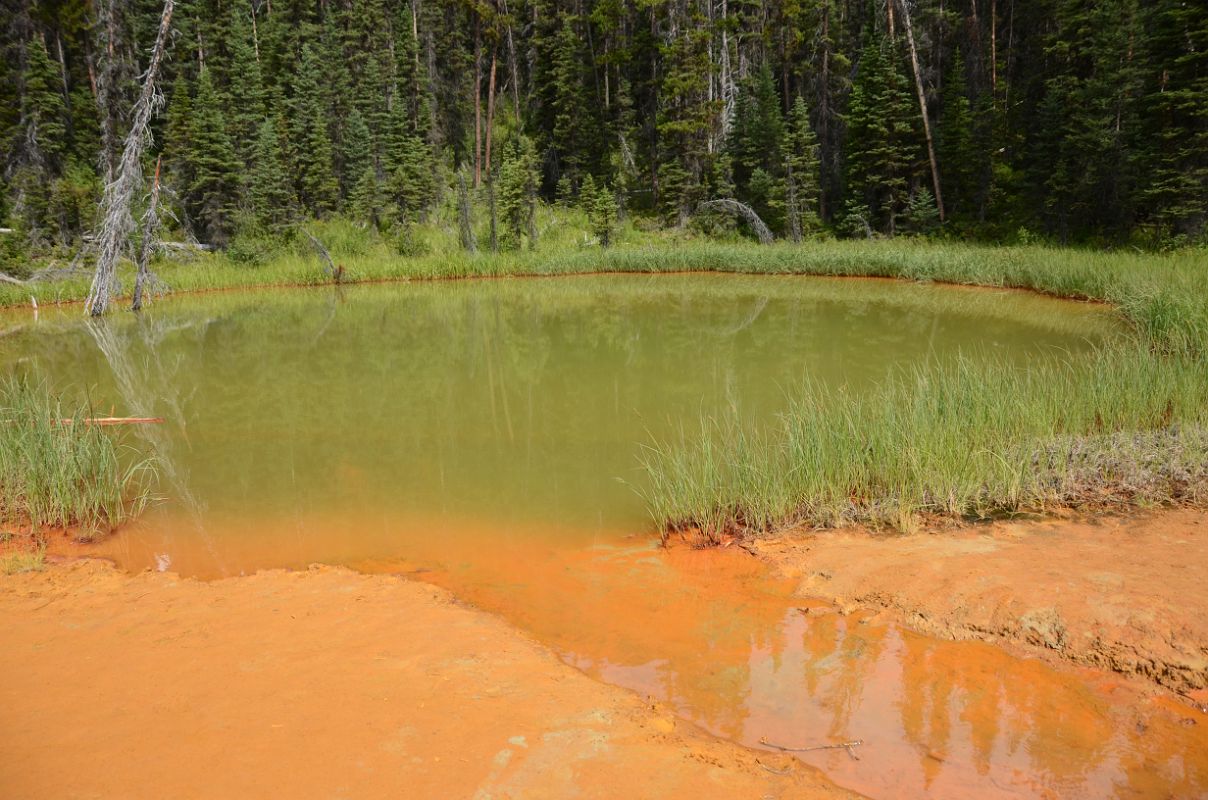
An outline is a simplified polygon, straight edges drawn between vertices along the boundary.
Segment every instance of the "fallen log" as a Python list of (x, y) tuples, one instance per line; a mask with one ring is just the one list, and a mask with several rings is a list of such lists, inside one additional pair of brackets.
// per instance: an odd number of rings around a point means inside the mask
[[(164, 422), (164, 418), (160, 417), (93, 417), (80, 420), (84, 425), (102, 427), (109, 426), (142, 424), (156, 424)], [(74, 424), (74, 419), (64, 419), (59, 420), (60, 424)]]
[(213, 245), (189, 242), (163, 241), (155, 241), (154, 246), (157, 250), (203, 251), (208, 252), (214, 249)]
[[(91, 417), (78, 420), (86, 426), (103, 427), (125, 425), (158, 424), (165, 420), (161, 417)], [(50, 422), (62, 426), (74, 425), (77, 420), (70, 418), (55, 419)], [(10, 419), (3, 422), (6, 424), (14, 424), (19, 421)]]

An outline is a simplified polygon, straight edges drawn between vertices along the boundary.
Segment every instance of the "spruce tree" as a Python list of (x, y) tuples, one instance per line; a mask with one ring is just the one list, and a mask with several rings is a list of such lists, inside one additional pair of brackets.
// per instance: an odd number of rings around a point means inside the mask
[(939, 161), (944, 167), (942, 178), (943, 195), (949, 216), (959, 219), (971, 219), (974, 212), (983, 159), (976, 145), (976, 133), (975, 120), (967, 89), (965, 62), (958, 50), (943, 87), (942, 106), (937, 133), (937, 148)]
[(800, 95), (795, 98), (788, 120), (784, 137), (782, 151), (785, 179), (785, 210), (790, 237), (795, 241), (800, 241), (802, 236), (818, 228), (820, 221), (817, 211), (820, 189), (819, 146), (811, 124), (808, 111), (804, 100)]
[(367, 170), (373, 170), (374, 164), (370, 131), (359, 111), (353, 110), (346, 120), (341, 139), (340, 161), (342, 165), (341, 172), (341, 182), (343, 194), (347, 199), (352, 196), (354, 188), (361, 182)]
[(858, 222), (893, 236), (898, 219), (907, 209), (910, 179), (918, 159), (920, 140), (915, 127), (915, 114), (908, 82), (899, 65), (897, 53), (890, 40), (877, 36), (865, 46), (854, 82), (847, 114), (848, 129), (846, 174), (848, 208), (856, 211), (863, 209), (868, 216)]
[(199, 233), (210, 243), (224, 244), (232, 230), (240, 165), (227, 133), (227, 126), (220, 96), (213, 86), (208, 69), (199, 76), (197, 92), (193, 105), (189, 136), (188, 162), (191, 176), (188, 192), (190, 203), (200, 227)]
[(413, 222), (422, 217), (433, 196), (432, 165), (432, 155), (429, 147), (412, 129), (409, 110), (404, 103), (396, 103), (391, 117), (385, 152), (384, 172), (386, 177), (385, 188), (387, 196), (395, 208), (395, 215), (400, 222)]
[(500, 240), (503, 249), (515, 249), (520, 247), (523, 237), (530, 234), (530, 245), (534, 244), (531, 240), (531, 217), (537, 189), (538, 177), (535, 152), (531, 140), (519, 133), (504, 147), (497, 183), (497, 199), (502, 230)]
[(1149, 179), (1139, 198), (1152, 208), (1151, 216), (1164, 232), (1193, 240), (1208, 238), (1208, 15), (1198, 5), (1177, 0), (1158, 0), (1148, 11), (1152, 40), (1149, 44), (1154, 72), (1148, 83), (1144, 104), (1146, 111), (1146, 152), (1137, 159), (1147, 172)]
[(313, 47), (309, 44), (304, 46), (290, 104), (292, 159), (298, 192), (303, 205), (312, 215), (321, 216), (335, 209), (339, 195), (339, 185), (334, 170), (333, 144), (328, 130), (329, 110), (324, 101), (326, 76), (322, 61)]
[(572, 187), (577, 187), (585, 169), (590, 169), (594, 141), (590, 135), (592, 124), (586, 101), (583, 80), (582, 40), (573, 27), (577, 19), (570, 15), (564, 15), (554, 51), (553, 78), (553, 102), (554, 114), (552, 142), (558, 157), (560, 177), (566, 175)]
[(269, 230), (281, 230), (291, 221), (293, 209), (293, 194), (283, 157), (283, 147), (277, 122), (271, 116), (262, 122), (258, 131), (249, 175), (248, 196), (254, 217), (258, 224)]
[(259, 129), (266, 117), (267, 109), (264, 86), (259, 62), (253, 46), (250, 16), (247, 6), (237, 3), (232, 5), (230, 22), (227, 30), (228, 38), (227, 45), (230, 61), (230, 78), (226, 92), (229, 102), (228, 124), (230, 137), (236, 152), (244, 163), (249, 162), (257, 145)]
[(766, 176), (762, 181), (779, 176), (782, 165), (780, 155), (784, 132), (784, 122), (780, 107), (780, 102), (769, 67), (765, 62), (756, 74), (743, 84), (736, 102), (735, 118), (730, 139), (734, 178), (740, 197), (746, 198), (746, 191), (755, 170), (762, 170)]
[(588, 174), (584, 179), (580, 193), (580, 203), (587, 216), (592, 231), (602, 247), (610, 247), (617, 219), (617, 204), (612, 190), (602, 181), (598, 186), (592, 175)]
[(48, 55), (44, 41), (36, 36), (27, 46), (28, 60), (24, 83), (21, 108), (26, 127), (24, 134), (26, 143), (36, 149), (36, 153), (27, 154), (28, 162), (44, 164), (46, 169), (52, 173), (60, 164), (67, 145), (67, 112), (57, 69)]

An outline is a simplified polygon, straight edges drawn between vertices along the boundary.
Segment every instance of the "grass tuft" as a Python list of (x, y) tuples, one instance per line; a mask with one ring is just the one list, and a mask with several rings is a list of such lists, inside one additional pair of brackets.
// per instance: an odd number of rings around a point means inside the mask
[(700, 427), (647, 447), (642, 463), (649, 478), (644, 497), (663, 530), (694, 529), (709, 543), (744, 532), (766, 532), (790, 526), (838, 527), (855, 524), (910, 532), (928, 518), (983, 520), (1003, 515), (1068, 508), (1114, 509), (1142, 505), (1208, 502), (1208, 365), (1202, 357), (1158, 356), (1134, 343), (1132, 347), (1106, 347), (1084, 358), (1050, 357), (1025, 369), (964, 359), (951, 366), (922, 367), (895, 375), (872, 392), (857, 396), (806, 385), (795, 396), (790, 409), (768, 433), (733, 417), (702, 422)]
[(44, 385), (31, 383), (17, 376), (0, 381), (0, 522), (31, 525), (35, 530), (47, 527), (74, 528), (79, 538), (91, 538), (115, 527), (140, 513), (150, 500), (150, 486), (153, 470), (152, 463), (121, 447), (111, 432), (85, 423), (89, 415), (85, 408), (65, 409)]
[(41, 572), (45, 567), (45, 550), (40, 548), (29, 552), (16, 552), (0, 556), (0, 574), (9, 575), (31, 572)]

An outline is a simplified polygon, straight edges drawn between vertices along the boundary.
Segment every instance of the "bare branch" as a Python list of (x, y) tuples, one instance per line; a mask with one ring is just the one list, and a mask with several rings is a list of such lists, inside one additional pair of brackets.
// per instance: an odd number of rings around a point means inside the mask
[(736, 200), (727, 198), (707, 201), (701, 203), (697, 210), (717, 210), (726, 211), (741, 217), (750, 225), (756, 234), (761, 244), (770, 244), (774, 237), (770, 230), (754, 210), (749, 206)]

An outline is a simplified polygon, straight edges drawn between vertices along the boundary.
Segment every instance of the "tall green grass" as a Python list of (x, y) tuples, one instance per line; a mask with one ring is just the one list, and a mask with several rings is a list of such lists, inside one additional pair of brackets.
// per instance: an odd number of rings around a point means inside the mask
[(130, 451), (123, 451), (116, 433), (85, 423), (89, 415), (84, 408), (65, 409), (44, 386), (12, 377), (0, 382), (0, 520), (7, 524), (29, 524), (34, 530), (50, 527), (72, 528), (80, 538), (89, 538), (107, 531), (140, 513), (150, 500), (151, 462)]
[(671, 439), (650, 444), (642, 459), (649, 481), (644, 491), (652, 513), (665, 530), (695, 528), (710, 542), (742, 532), (758, 532), (796, 525), (831, 527), (856, 524), (910, 531), (929, 517), (986, 519), (1003, 514), (1070, 508), (1112, 508), (1151, 504), (1208, 502), (1208, 364), (1202, 356), (1160, 356), (1136, 343), (1105, 347), (1089, 358), (1047, 358), (1025, 369), (965, 359), (946, 366), (924, 366), (896, 374), (871, 393), (856, 396), (815, 385), (802, 387), (777, 425), (762, 431), (735, 416), (706, 420)]
[[(468, 254), (458, 248), (455, 219), (440, 212), (427, 224), (414, 227), (407, 239), (416, 245), (401, 255), (395, 237), (340, 219), (311, 223), (308, 228), (327, 244), (335, 260), (345, 266), (346, 281), (412, 280), (621, 272), (648, 273), (686, 271), (876, 277), (1028, 289), (1066, 298), (1101, 301), (1115, 305), (1154, 348), (1167, 352), (1201, 352), (1208, 344), (1208, 249), (1164, 253), (1109, 252), (1039, 246), (1002, 247), (908, 239), (843, 241), (826, 240), (761, 246), (741, 240), (717, 241), (683, 231), (649, 229), (630, 219), (618, 234), (615, 247), (604, 249), (593, 243), (581, 212), (543, 207), (539, 215), (539, 248)], [(177, 292), (284, 285), (316, 285), (331, 280), (304, 236), (267, 248), (255, 263), (241, 262), (221, 253), (158, 263), (155, 268), (166, 286)], [(28, 305), (32, 293), (42, 304), (83, 299), (89, 287), (83, 278), (31, 287), (0, 284), (0, 305)], [(133, 283), (128, 264), (125, 285)]]

